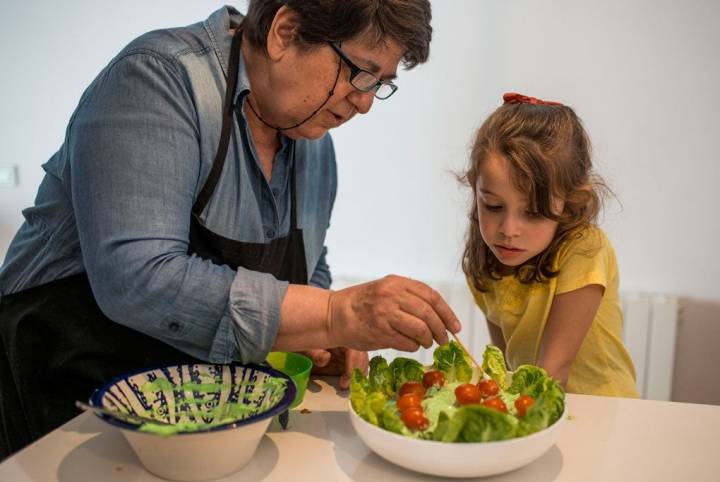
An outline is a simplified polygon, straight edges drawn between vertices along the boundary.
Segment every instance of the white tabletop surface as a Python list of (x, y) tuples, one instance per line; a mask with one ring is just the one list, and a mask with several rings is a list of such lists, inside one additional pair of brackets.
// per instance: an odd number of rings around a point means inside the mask
[[(716, 406), (642, 400), (619, 399), (569, 394), (567, 398), (569, 418), (556, 445), (534, 463), (513, 472), (481, 481), (586, 481), (720, 481), (720, 407)], [(378, 482), (439, 480), (397, 467), (369, 451), (354, 433), (347, 411), (347, 394), (335, 389), (336, 378), (320, 378), (311, 381), (304, 403), (291, 412), (289, 429), (284, 432), (274, 420), (251, 462), (241, 470), (222, 481), (349, 481)], [(155, 481), (162, 480), (145, 471), (120, 432), (86, 412), (0, 464), (0, 482), (41, 481), (81, 482), (86, 481)], [(310, 413), (301, 414), (300, 409), (308, 409)]]

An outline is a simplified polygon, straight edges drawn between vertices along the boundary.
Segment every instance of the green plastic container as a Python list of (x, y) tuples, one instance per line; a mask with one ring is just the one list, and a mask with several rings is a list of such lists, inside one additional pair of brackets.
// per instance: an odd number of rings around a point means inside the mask
[(267, 357), (267, 362), (274, 368), (284, 373), (290, 377), (295, 384), (297, 391), (296, 396), (290, 408), (295, 407), (302, 403), (313, 364), (311, 359), (301, 354), (292, 352), (270, 352)]

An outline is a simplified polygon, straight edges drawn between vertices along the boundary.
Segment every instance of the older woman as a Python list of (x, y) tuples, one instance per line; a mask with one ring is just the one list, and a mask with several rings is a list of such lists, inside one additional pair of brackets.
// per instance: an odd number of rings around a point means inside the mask
[(12, 242), (0, 274), (1, 309), (0, 390), (6, 453), (16, 450), (76, 415), (73, 400), (86, 399), (93, 388), (122, 372), (156, 364), (202, 360), (220, 363), (262, 361), (270, 349), (311, 350), (317, 365), (333, 366), (345, 387), (351, 368), (368, 366), (365, 350), (387, 347), (409, 350), (447, 340), (446, 330), (458, 331), (461, 325), (439, 295), (423, 283), (396, 276), (335, 292), (329, 290), (331, 280), (324, 243), (336, 190), (335, 152), (328, 131), (369, 110), (375, 99), (387, 99), (398, 89), (393, 82), (400, 61), (408, 67), (427, 60), (431, 35), (429, 3), (425, 0), (250, 1), (246, 17), (231, 8), (221, 8), (205, 21), (186, 27), (150, 32), (135, 40), (114, 58), (87, 89), (69, 123), (64, 144), (44, 166), (46, 172), (34, 206), (24, 211), (26, 220)]

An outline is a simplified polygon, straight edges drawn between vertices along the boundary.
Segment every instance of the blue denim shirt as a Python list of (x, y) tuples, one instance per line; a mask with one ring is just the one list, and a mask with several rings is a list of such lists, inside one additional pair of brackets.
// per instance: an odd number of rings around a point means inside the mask
[[(46, 173), (33, 206), (23, 211), (25, 220), (11, 244), (0, 272), (0, 294), (8, 294), (86, 271), (95, 297), (102, 310), (110, 319), (164, 341), (189, 354), (212, 362), (227, 363), (234, 359), (246, 362), (263, 360), (277, 337), (280, 307), (288, 285), (267, 274), (240, 269), (236, 271), (187, 254), (191, 208), (210, 171), (219, 141), (232, 27), (242, 20), (240, 13), (225, 6), (203, 22), (186, 27), (154, 31), (135, 39), (103, 70), (84, 93), (68, 125), (63, 146), (43, 167)], [(244, 116), (236, 121), (221, 179), (202, 216), (206, 226), (222, 236), (245, 242), (264, 243), (290, 232), (290, 162), (293, 141), (283, 137), (269, 183), (264, 175)], [(313, 285), (328, 288), (331, 281), (324, 244), (337, 186), (335, 155), (329, 134), (317, 141), (301, 140), (296, 143), (298, 203), (298, 226), (303, 230), (308, 278)], [(241, 57), (236, 101), (241, 103), (250, 86)]]

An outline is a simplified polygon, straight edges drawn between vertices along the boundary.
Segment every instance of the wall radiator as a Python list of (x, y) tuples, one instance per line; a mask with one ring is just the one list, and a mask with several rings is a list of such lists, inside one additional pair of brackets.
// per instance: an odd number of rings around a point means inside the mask
[[(646, 293), (622, 293), (621, 300), (624, 316), (624, 341), (635, 364), (639, 392), (643, 398), (659, 400), (671, 400), (676, 333), (678, 318), (678, 299), (671, 296)], [(434, 284), (433, 286), (445, 299), (463, 323), (463, 331), (458, 335), (477, 360), (490, 340), (484, 316), (477, 307), (466, 285), (462, 284)], [(404, 356), (416, 359), (427, 365), (432, 364), (432, 348), (426, 350), (422, 348), (413, 354), (389, 349), (371, 352), (370, 357), (379, 354), (390, 360), (398, 356)], [(367, 281), (356, 279), (338, 279), (333, 282), (333, 290)]]

